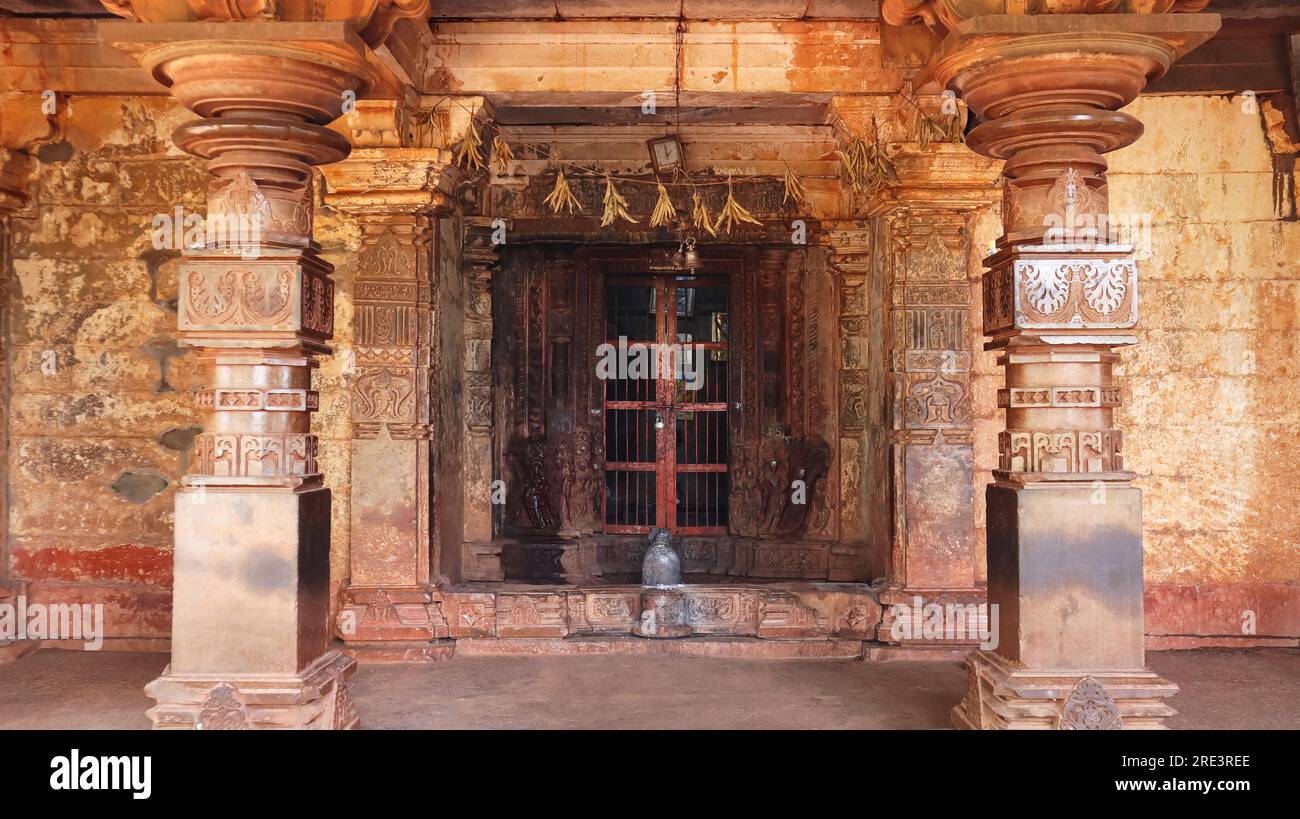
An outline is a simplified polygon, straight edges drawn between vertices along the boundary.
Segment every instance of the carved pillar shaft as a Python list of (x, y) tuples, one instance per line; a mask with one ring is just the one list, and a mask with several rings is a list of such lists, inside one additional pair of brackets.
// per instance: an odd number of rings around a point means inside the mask
[(960, 145), (902, 143), (892, 149), (900, 184), (881, 194), (873, 208), (882, 223), (880, 257), (886, 329), (882, 354), (888, 396), (888, 457), (893, 495), (890, 516), (889, 588), (880, 598), (887, 604), (878, 637), (883, 641), (923, 646), (978, 642), (979, 622), (964, 620), (936, 633), (911, 628), (917, 604), (963, 605), (974, 611), (983, 601), (974, 528), (973, 343), (972, 235), (977, 215), (995, 204), (996, 164), (972, 155)]
[(1158, 727), (1174, 711), (1161, 701), (1178, 689), (1144, 668), (1141, 494), (1123, 468), (1120, 435), (1112, 420), (1121, 395), (1112, 374), (1119, 348), (1136, 342), (1138, 277), (1131, 247), (1110, 243), (1103, 232), (1107, 208), (1104, 154), (1139, 138), (1141, 123), (1117, 110), (1132, 101), (1150, 78), (1160, 76), (1178, 56), (1208, 38), (1218, 26), (1210, 16), (1098, 15), (1077, 19), (1046, 14), (960, 19), (931, 65), (938, 80), (961, 96), (981, 120), (966, 142), (979, 153), (1004, 161), (1004, 233), (983, 280), (984, 332), (1007, 376), (998, 404), (1006, 411), (1007, 429), (999, 435), (1000, 466), (987, 490), (989, 602), (997, 608), (997, 649), (972, 655), (970, 690), (952, 714), (959, 727)]
[(439, 368), (459, 364), (440, 360), (438, 338), (443, 329), (436, 303), (439, 276), (458, 274), (438, 267), (442, 252), (440, 224), (453, 207), (446, 193), (456, 175), (446, 148), (424, 144), (428, 128), (409, 128), (411, 123), (439, 122), (447, 116), (445, 107), (422, 107), (418, 98), (410, 106), (390, 101), (363, 101), (340, 123), (349, 129), (355, 147), (350, 157), (325, 169), (328, 206), (354, 219), (362, 234), (354, 265), (353, 304), (352, 442), (350, 575), (336, 623), (336, 631), (347, 643), (406, 640), (422, 643), (448, 636), (434, 588), (438, 580), (434, 475), (437, 454), (433, 441), (446, 430), (436, 407)]

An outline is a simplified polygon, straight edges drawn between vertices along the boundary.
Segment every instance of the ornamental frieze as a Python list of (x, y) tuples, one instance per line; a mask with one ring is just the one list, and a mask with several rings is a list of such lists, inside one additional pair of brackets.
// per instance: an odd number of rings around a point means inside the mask
[(1121, 403), (1121, 390), (1117, 387), (1081, 386), (1045, 386), (1039, 387), (1002, 389), (998, 391), (998, 407), (1006, 409), (1059, 408), (1097, 408), (1118, 407)]
[(1137, 265), (1132, 258), (1085, 258), (1019, 259), (993, 267), (984, 277), (985, 334), (994, 335), (1010, 330), (1128, 329), (1135, 326), (1138, 318)]
[(327, 276), (295, 265), (269, 265), (258, 263), (245, 267), (203, 262), (182, 266), (178, 323), (181, 331), (278, 331), (301, 332), (321, 338), (330, 338), (333, 326), (333, 283)]
[(999, 469), (1010, 472), (1051, 473), (1106, 473), (1123, 471), (1121, 434), (1117, 429), (1101, 430), (1063, 430), (1041, 431), (1007, 430), (999, 434)]
[(193, 474), (227, 478), (248, 477), (304, 477), (317, 474), (317, 458), (318, 442), (316, 436), (308, 433), (213, 433), (199, 435), (195, 440), (195, 468)]
[(279, 389), (265, 390), (249, 388), (207, 388), (199, 391), (196, 398), (197, 408), (218, 411), (282, 411), (313, 412), (319, 410), (319, 394), (316, 390), (298, 389)]

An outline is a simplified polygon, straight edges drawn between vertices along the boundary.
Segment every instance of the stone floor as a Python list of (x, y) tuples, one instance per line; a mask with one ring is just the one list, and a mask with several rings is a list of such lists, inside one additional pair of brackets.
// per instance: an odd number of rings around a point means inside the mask
[[(556, 656), (548, 657), (465, 657), (427, 665), (374, 665), (360, 668), (354, 678), (354, 695), (366, 728), (947, 728), (949, 708), (960, 698), (966, 677), (958, 664), (946, 662), (869, 662), (833, 660), (750, 660), (690, 657)], [(45, 650), (0, 667), (0, 728), (148, 728), (144, 711), (150, 704), (141, 687), (165, 666), (165, 655)], [(1300, 649), (1152, 652), (1150, 666), (1183, 686), (1173, 705), (1181, 713), (1170, 722), (1173, 728), (1300, 728)]]

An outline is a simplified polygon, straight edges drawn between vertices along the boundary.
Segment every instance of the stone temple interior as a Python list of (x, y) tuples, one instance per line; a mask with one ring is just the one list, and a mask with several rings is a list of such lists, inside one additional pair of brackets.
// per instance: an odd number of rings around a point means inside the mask
[(144, 687), (154, 728), (353, 728), (368, 721), (348, 683), (359, 664), (434, 663), (472, 656), (630, 655), (965, 664), (945, 718), (958, 728), (1157, 728), (1177, 714), (1179, 682), (1147, 653), (1216, 648), (1287, 652), (1300, 645), (1300, 508), (1295, 481), (1300, 298), (1300, 227), (1295, 186), (1300, 8), (1250, 0), (629, 0), (625, 2), (428, 0), (0, 0), (0, 272), (1, 326), (0, 662), (37, 663), (35, 651), (87, 645), (75, 615), (95, 614), (97, 649), (167, 653), (170, 663)]

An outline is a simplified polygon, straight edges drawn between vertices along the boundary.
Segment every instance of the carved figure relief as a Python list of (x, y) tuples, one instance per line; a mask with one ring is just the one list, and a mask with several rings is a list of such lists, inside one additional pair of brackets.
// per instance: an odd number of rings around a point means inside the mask
[(783, 493), (783, 506), (775, 533), (784, 537), (792, 537), (802, 534), (808, 523), (809, 514), (817, 499), (817, 487), (826, 478), (831, 458), (830, 446), (819, 436), (814, 434), (805, 439), (790, 443), (786, 489)]
[(551, 481), (548, 476), (548, 463), (546, 445), (543, 439), (533, 438), (527, 439), (517, 438), (511, 443), (510, 452), (512, 465), (518, 487), (518, 495), (527, 520), (516, 520), (517, 524), (544, 531), (553, 532), (559, 529), (559, 520), (552, 505)]

